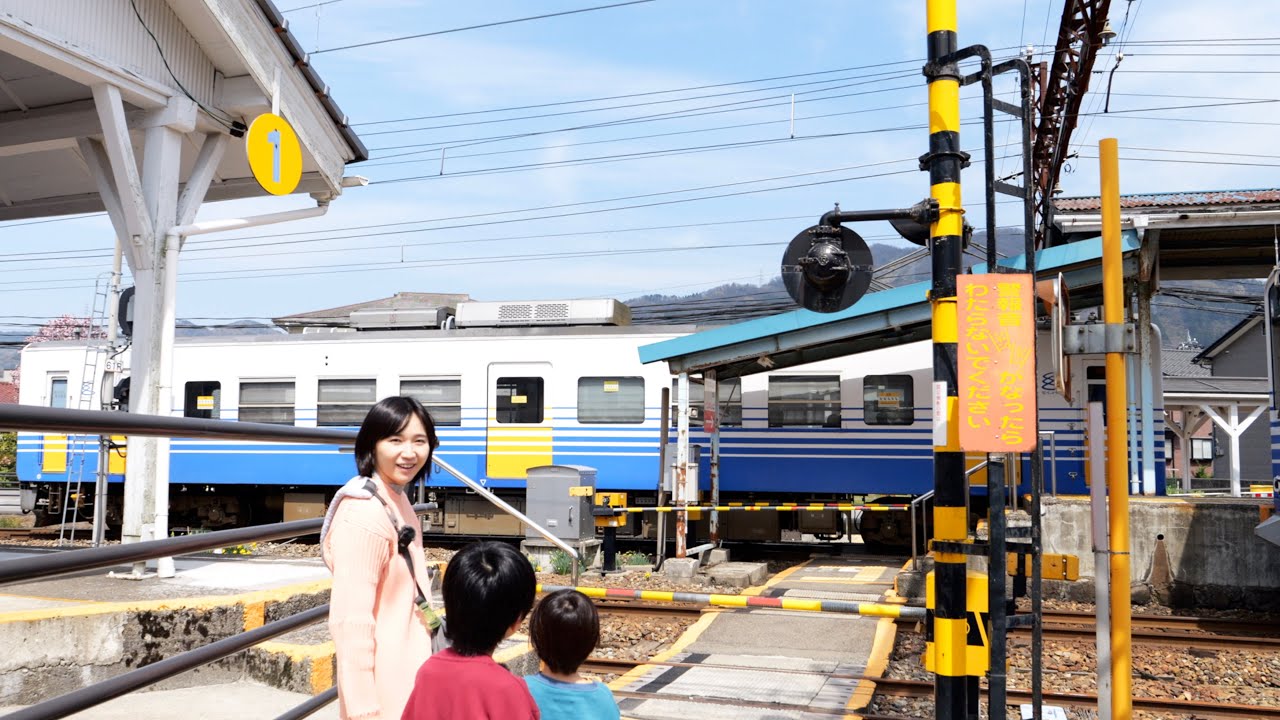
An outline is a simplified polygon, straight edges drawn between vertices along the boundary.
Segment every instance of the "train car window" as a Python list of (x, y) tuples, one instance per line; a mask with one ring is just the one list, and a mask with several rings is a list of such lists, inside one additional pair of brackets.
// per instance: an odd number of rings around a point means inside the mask
[(317, 426), (357, 427), (361, 425), (369, 410), (376, 401), (376, 381), (372, 379), (321, 379), (318, 383)]
[(495, 390), (496, 400), (496, 419), (498, 423), (521, 424), (542, 423), (544, 415), (544, 380), (539, 377), (499, 377), (496, 382)]
[(912, 425), (914, 420), (913, 378), (908, 375), (868, 375), (863, 379), (864, 422), (869, 425)]
[[(730, 378), (717, 381), (717, 392), (720, 414), (719, 426), (724, 427), (742, 427), (742, 391), (740, 378)], [(705, 386), (699, 381), (691, 378), (689, 387), (690, 395), (690, 424), (701, 425), (704, 416)], [(677, 381), (673, 379), (671, 391), (670, 425), (675, 428), (678, 422), (678, 408)]]
[(577, 419), (579, 423), (589, 424), (610, 423), (643, 423), (645, 418), (644, 378), (640, 377), (581, 377), (578, 381)]
[(183, 412), (184, 417), (203, 419), (220, 419), (221, 392), (220, 382), (212, 381), (192, 381), (185, 384)]
[(67, 408), (67, 397), (68, 379), (65, 377), (54, 377), (50, 379), (49, 394), (49, 407), (60, 408)]
[(1102, 404), (1104, 426), (1107, 418), (1106, 389), (1106, 371), (1104, 365), (1091, 365), (1086, 367), (1086, 371), (1087, 403), (1097, 402)]
[(417, 399), (424, 405), (436, 425), (441, 426), (460, 426), (462, 422), (461, 393), (461, 382), (459, 378), (436, 378), (432, 379), (413, 379), (401, 380), (399, 394)]
[(773, 376), (769, 378), (768, 414), (770, 427), (840, 427), (841, 416), (840, 383), (839, 375), (823, 376)]
[(293, 425), (295, 417), (295, 383), (291, 381), (255, 381), (247, 382), (241, 381), (239, 393), (239, 421), (275, 424)]

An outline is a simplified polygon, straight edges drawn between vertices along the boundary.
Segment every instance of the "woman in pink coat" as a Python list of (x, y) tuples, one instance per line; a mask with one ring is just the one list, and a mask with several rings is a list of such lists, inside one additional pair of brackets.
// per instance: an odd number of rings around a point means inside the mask
[(429, 605), (430, 598), (418, 521), (405, 490), (425, 474), (438, 441), (432, 418), (417, 400), (406, 397), (389, 397), (376, 404), (367, 415), (356, 438), (355, 451), (358, 475), (339, 490), (328, 510), (321, 534), (322, 555), (334, 576), (328, 625), (336, 647), (337, 677), (341, 718), (352, 720), (398, 720), (414, 685), (415, 673), (431, 654), (431, 624), (436, 622), (433, 615), (420, 609)]

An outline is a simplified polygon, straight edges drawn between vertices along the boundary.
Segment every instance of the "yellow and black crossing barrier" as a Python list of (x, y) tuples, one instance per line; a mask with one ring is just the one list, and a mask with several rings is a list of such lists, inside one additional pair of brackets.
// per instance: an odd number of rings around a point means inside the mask
[(567, 589), (576, 590), (593, 599), (622, 599), (658, 602), (674, 602), (730, 608), (761, 607), (806, 612), (818, 612), (837, 613), (911, 620), (924, 620), (926, 615), (924, 608), (902, 605), (821, 599), (784, 598), (738, 595), (712, 594), (666, 591), (640, 590), (622, 588), (574, 587), (539, 584), (538, 593), (546, 593)]
[(751, 505), (739, 504), (717, 505), (661, 506), (645, 506), (615, 507), (611, 508), (615, 513), (674, 512), (681, 510), (690, 511), (818, 511), (830, 510), (843, 511), (902, 511), (909, 510), (910, 506), (906, 504), (856, 504), (834, 503), (784, 503), (771, 505)]

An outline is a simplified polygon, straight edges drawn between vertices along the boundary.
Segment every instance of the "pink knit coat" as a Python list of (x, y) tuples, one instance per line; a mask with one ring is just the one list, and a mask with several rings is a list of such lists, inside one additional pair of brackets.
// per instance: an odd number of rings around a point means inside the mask
[[(322, 542), (322, 554), (334, 576), (328, 625), (335, 644), (340, 717), (349, 720), (399, 720), (414, 685), (416, 672), (431, 654), (430, 638), (414, 602), (416, 594), (413, 579), (396, 545), (396, 528), (378, 499), (345, 497), (340, 499), (329, 530)], [(406, 495), (391, 489), (375, 475), (374, 481), (382, 498), (387, 500), (400, 525), (421, 528)], [(410, 548), (417, 578), (429, 600), (430, 594), (419, 531)]]

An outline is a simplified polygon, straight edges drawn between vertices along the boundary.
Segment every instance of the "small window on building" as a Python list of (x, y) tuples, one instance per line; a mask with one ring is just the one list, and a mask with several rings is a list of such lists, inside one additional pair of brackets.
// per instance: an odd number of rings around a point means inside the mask
[(321, 379), (318, 384), (317, 426), (357, 427), (361, 425), (369, 410), (376, 401), (376, 381), (372, 379)]
[(185, 384), (184, 401), (183, 409), (184, 417), (202, 419), (220, 419), (221, 395), (220, 382), (212, 381), (192, 381)]
[(577, 421), (584, 424), (621, 423), (637, 424), (645, 421), (644, 379), (640, 377), (579, 377), (578, 386)]
[(461, 384), (460, 378), (449, 378), (411, 379), (401, 380), (399, 394), (417, 399), (425, 406), (437, 426), (458, 426), (462, 425)]
[(869, 375), (864, 378), (863, 385), (864, 411), (864, 423), (871, 425), (912, 425), (914, 420), (913, 378), (908, 375)]
[(290, 425), (294, 425), (295, 413), (295, 383), (291, 381), (243, 381), (240, 383), (239, 412), (238, 417), (240, 421)]
[(770, 427), (840, 427), (840, 381), (838, 375), (822, 376), (774, 376), (769, 378), (768, 416)]
[[(740, 378), (730, 378), (717, 381), (717, 392), (720, 414), (719, 423), (720, 427), (742, 427), (742, 394)], [(691, 378), (689, 386), (690, 400), (690, 424), (694, 426), (701, 425), (704, 419), (705, 397), (705, 386), (701, 381)], [(671, 426), (675, 427), (678, 422), (678, 380), (672, 379), (670, 418)]]
[(1198, 461), (1207, 461), (1212, 460), (1214, 456), (1213, 449), (1213, 440), (1210, 438), (1191, 438), (1191, 448), (1192, 452), (1191, 459)]
[(544, 412), (544, 380), (539, 377), (499, 377), (495, 385), (496, 404), (495, 413), (497, 422), (507, 424), (534, 424), (543, 422)]
[(1166, 437), (1164, 443), (1164, 458), (1167, 460), (1172, 460), (1173, 456), (1173, 441), (1171, 437)]
[(68, 385), (68, 379), (64, 376), (50, 378), (49, 395), (49, 407), (58, 408), (64, 408), (68, 407), (67, 403)]

